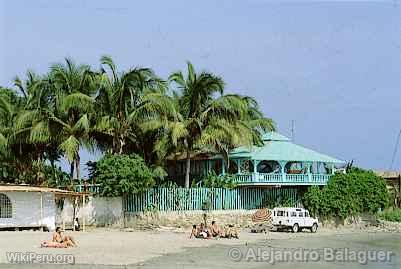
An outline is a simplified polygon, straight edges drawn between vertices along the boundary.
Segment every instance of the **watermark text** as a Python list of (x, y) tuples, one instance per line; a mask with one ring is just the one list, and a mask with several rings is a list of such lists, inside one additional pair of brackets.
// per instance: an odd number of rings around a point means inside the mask
[(378, 250), (353, 250), (349, 248), (327, 248), (315, 249), (293, 248), (289, 249), (275, 248), (266, 248), (256, 247), (254, 248), (248, 248), (244, 249), (236, 248), (229, 248), (228, 255), (231, 260), (237, 262), (241, 261), (252, 262), (265, 262), (270, 264), (274, 264), (282, 262), (331, 262), (352, 263), (356, 263), (365, 265), (369, 263), (391, 263), (394, 253), (390, 251)]
[(75, 257), (71, 254), (53, 254), (45, 253), (25, 252), (6, 252), (6, 257), (8, 262), (14, 264), (67, 264), (72, 265), (70, 264), (75, 264)]

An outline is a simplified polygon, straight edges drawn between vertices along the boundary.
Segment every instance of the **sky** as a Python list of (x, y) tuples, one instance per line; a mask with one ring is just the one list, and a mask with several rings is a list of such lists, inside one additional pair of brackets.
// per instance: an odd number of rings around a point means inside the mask
[[(291, 137), (291, 125), (294, 121), (294, 142), (346, 161), (354, 160), (354, 164), (365, 168), (378, 169), (389, 169), (398, 133), (401, 129), (401, 4), (399, 0), (377, 1), (279, 1), (249, 0), (245, 1), (223, 0), (181, 1), (177, 0), (161, 1), (102, 1), (0, 0), (0, 85), (10, 87), (15, 76), (23, 76), (28, 69), (44, 74), (52, 63), (63, 61), (64, 57), (72, 57), (76, 62), (89, 64), (97, 69), (101, 55), (110, 55), (121, 70), (137, 66), (152, 67), (159, 76), (166, 78), (172, 71), (185, 70), (187, 60), (191, 61), (198, 71), (206, 70), (222, 76), (226, 83), (226, 93), (234, 92), (255, 97), (265, 115), (274, 120), (280, 133)], [(84, 162), (98, 158), (99, 154), (82, 153), (82, 167), (85, 174)], [(401, 170), (401, 143), (392, 168)]]

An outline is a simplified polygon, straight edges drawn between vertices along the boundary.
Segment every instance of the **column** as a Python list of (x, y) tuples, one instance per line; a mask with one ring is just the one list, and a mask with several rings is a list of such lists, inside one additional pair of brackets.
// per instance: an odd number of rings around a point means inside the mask
[(307, 167), (308, 181), (311, 182), (312, 182), (312, 178), (311, 167), (312, 163), (306, 163)]
[(222, 175), (225, 175), (225, 162), (223, 158), (222, 161)]
[(281, 169), (282, 181), (285, 182), (286, 182), (285, 166), (287, 162), (281, 161), (279, 162)]
[(251, 160), (251, 161), (253, 165), (253, 177), (254, 181), (258, 182), (259, 180), (259, 175), (257, 169), (257, 167), (259, 163), (259, 161), (255, 160)]
[(86, 224), (85, 209), (85, 194), (83, 194), (82, 199), (82, 218), (83, 228), (83, 232), (87, 231), (86, 230)]

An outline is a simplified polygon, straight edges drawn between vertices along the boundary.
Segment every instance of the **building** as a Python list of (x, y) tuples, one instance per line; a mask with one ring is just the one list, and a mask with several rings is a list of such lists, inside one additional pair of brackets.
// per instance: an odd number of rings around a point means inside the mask
[(391, 195), (392, 205), (395, 207), (401, 207), (401, 172), (397, 171), (374, 171), (376, 175), (383, 178), (386, 182), (387, 187)]
[[(191, 169), (190, 176), (191, 180), (200, 179), (209, 172), (213, 171), (218, 175), (231, 174), (239, 186), (296, 186), (319, 185), (325, 185), (330, 177), (337, 170), (345, 165), (344, 161), (340, 160), (293, 143), (287, 137), (275, 132), (270, 132), (263, 135), (263, 146), (244, 147), (244, 146), (233, 149), (229, 154), (229, 161), (228, 165), (221, 154), (199, 154), (194, 156), (191, 160)], [(178, 155), (175, 159), (170, 161), (169, 172), (170, 179), (177, 179), (178, 183), (182, 184), (185, 176), (185, 159)]]
[(53, 230), (55, 229), (56, 216), (57, 208), (55, 200), (70, 196), (80, 196), (81, 194), (65, 190), (49, 188), (20, 185), (0, 185), (0, 228), (13, 228), (17, 229), (28, 228), (35, 228)]

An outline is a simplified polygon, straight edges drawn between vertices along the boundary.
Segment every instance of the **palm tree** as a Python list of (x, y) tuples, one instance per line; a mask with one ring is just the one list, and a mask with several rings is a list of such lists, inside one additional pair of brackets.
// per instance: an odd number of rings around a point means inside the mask
[(260, 141), (261, 132), (274, 129), (274, 125), (271, 119), (264, 118), (257, 105), (254, 99), (237, 95), (223, 95), (224, 85), (224, 81), (219, 77), (211, 73), (206, 72), (196, 73), (192, 64), (188, 61), (187, 66), (187, 75), (185, 79), (182, 72), (176, 72), (170, 75), (169, 80), (175, 83), (180, 91), (174, 93), (176, 106), (179, 112), (178, 121), (172, 125), (171, 131), (173, 144), (181, 143), (186, 155), (185, 187), (189, 188), (190, 180), (191, 154), (196, 149), (214, 150), (223, 153), (228, 157), (228, 151), (232, 148), (239, 145), (249, 145)]
[(0, 151), (3, 156), (8, 155), (10, 148), (11, 140), (14, 133), (14, 123), (17, 117), (20, 110), (21, 110), (21, 106), (17, 96), (11, 90), (0, 87)]
[(51, 130), (49, 124), (49, 113), (53, 112), (54, 108), (52, 100), (54, 100), (53, 95), (52, 86), (48, 75), (40, 76), (31, 71), (27, 71), (27, 78), (24, 82), (18, 77), (15, 78), (14, 83), (22, 95), (23, 106), (15, 122), (15, 135), (18, 139), (20, 141), (34, 145), (38, 160), (39, 159), (45, 159), (45, 155), (51, 156), (50, 161), (53, 167), (55, 161), (59, 158), (60, 154), (55, 143), (58, 141), (53, 141), (55, 130)]
[(81, 146), (91, 149), (93, 145), (93, 140), (89, 137), (91, 117), (94, 110), (94, 97), (97, 91), (96, 74), (90, 70), (89, 65), (76, 65), (71, 59), (65, 58), (65, 64), (54, 64), (51, 68), (49, 76), (50, 84), (54, 93), (52, 97), (52, 111), (48, 111), (49, 121), (52, 130), (57, 130), (57, 134), (55, 134), (55, 138), (58, 142), (59, 148), (70, 163), (70, 176), (72, 181), (74, 177), (74, 169), (76, 172), (75, 178), (80, 179), (80, 159), (79, 150)]
[(166, 87), (165, 82), (158, 78), (151, 69), (145, 68), (136, 68), (119, 74), (113, 60), (107, 56), (103, 56), (101, 59), (102, 68), (101, 69), (99, 94), (96, 98), (96, 105), (98, 117), (94, 132), (94, 136), (99, 137), (98, 142), (102, 148), (110, 146), (112, 153), (121, 154), (128, 151), (131, 146), (131, 151), (139, 151), (142, 145), (141, 140), (143, 134), (142, 129), (138, 126), (155, 113), (155, 106), (152, 106), (152, 101), (163, 95)]

